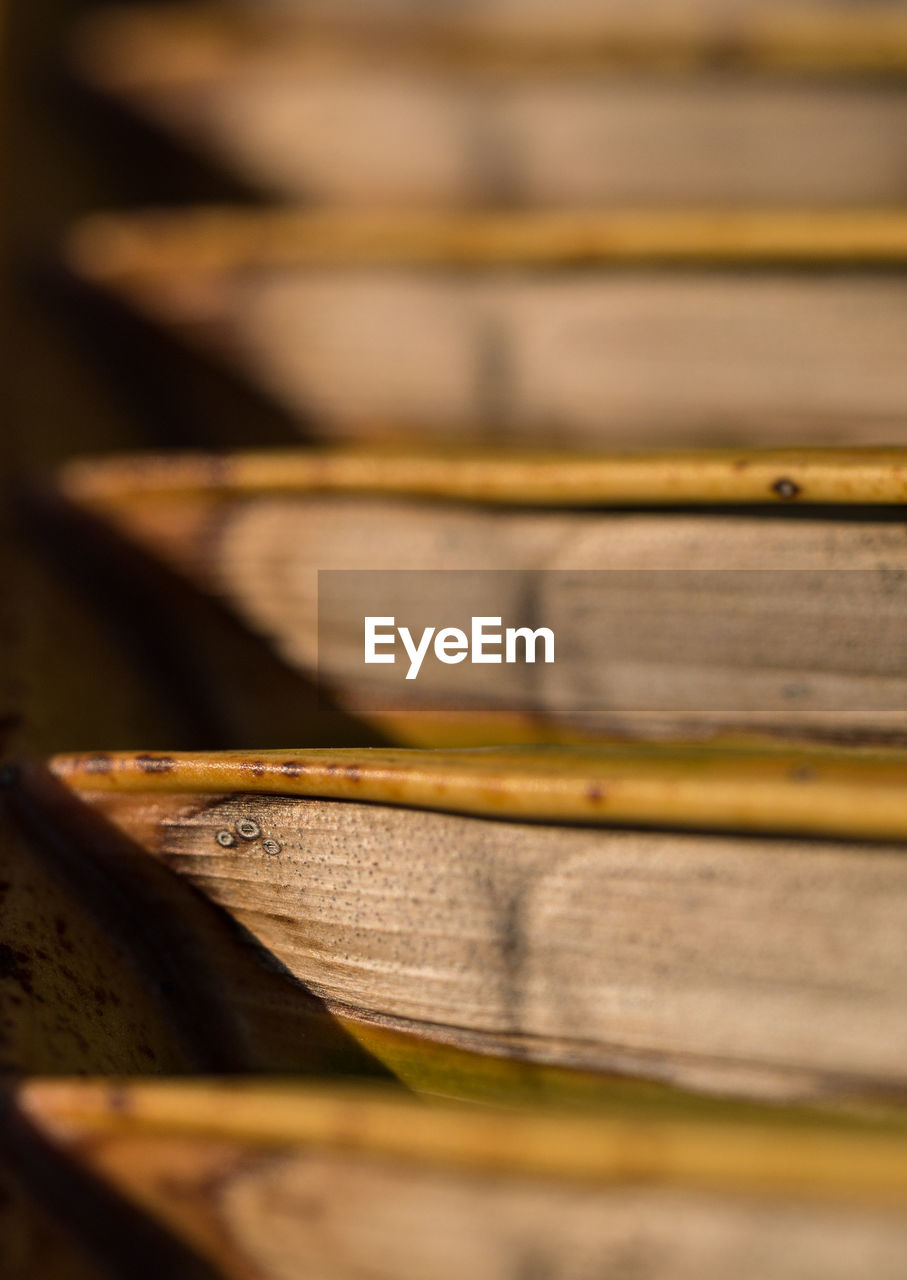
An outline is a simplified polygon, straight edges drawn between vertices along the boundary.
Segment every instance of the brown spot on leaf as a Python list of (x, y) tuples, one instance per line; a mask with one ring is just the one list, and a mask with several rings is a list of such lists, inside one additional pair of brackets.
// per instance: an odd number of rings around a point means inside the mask
[(814, 780), (816, 775), (814, 769), (808, 765), (799, 766), (790, 772), (790, 780), (797, 782), (810, 782)]
[(802, 492), (801, 486), (789, 477), (780, 477), (772, 484), (772, 490), (780, 499), (788, 501), (796, 499)]
[(109, 1092), (108, 1098), (110, 1110), (118, 1114), (125, 1114), (129, 1112), (130, 1108), (130, 1099), (127, 1090), (121, 1086), (112, 1086)]
[(592, 783), (587, 786), (586, 791), (586, 795), (589, 800), (596, 803), (601, 802), (605, 797), (606, 792), (604, 786), (599, 783)]
[(280, 766), (281, 773), (286, 776), (292, 778), (298, 778), (301, 772), (301, 767), (296, 761), (285, 761)]
[(155, 756), (144, 754), (135, 757), (135, 763), (142, 772), (149, 773), (168, 773), (174, 769), (175, 763), (170, 756)]

